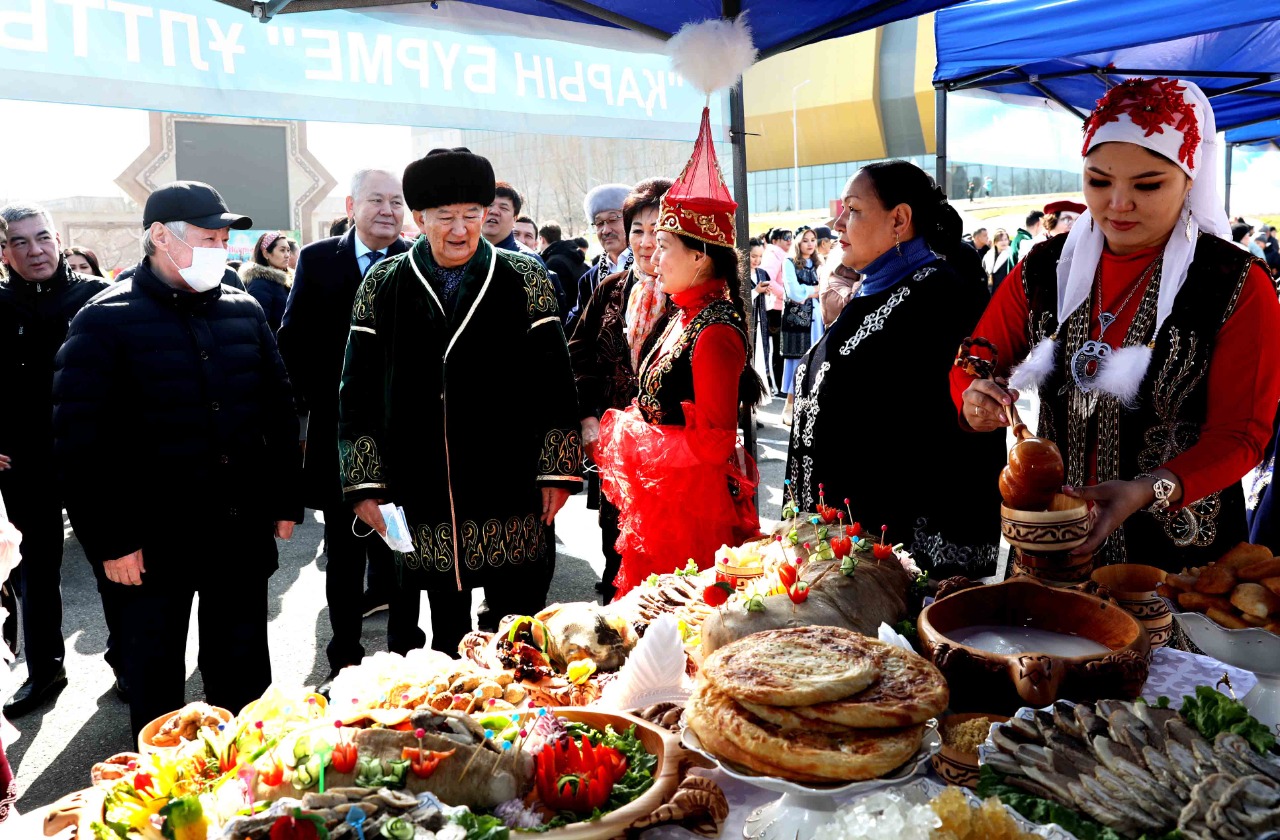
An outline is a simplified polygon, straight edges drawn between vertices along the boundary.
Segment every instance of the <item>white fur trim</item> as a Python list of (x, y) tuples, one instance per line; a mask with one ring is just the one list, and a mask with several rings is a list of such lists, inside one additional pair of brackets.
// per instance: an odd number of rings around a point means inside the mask
[(745, 15), (741, 14), (735, 19), (712, 18), (695, 23), (686, 23), (667, 43), (667, 52), (675, 69), (694, 87), (707, 95), (735, 84), (740, 76), (756, 61), (757, 53)]
[(1024, 361), (1012, 369), (1009, 379), (1010, 387), (1020, 391), (1029, 390), (1038, 390), (1040, 386), (1054, 371), (1057, 343), (1053, 338), (1044, 338), (1034, 346)]
[(1145, 376), (1153, 355), (1152, 349), (1145, 345), (1115, 349), (1105, 361), (1100, 365), (1095, 384), (1097, 390), (1115, 397), (1128, 409), (1136, 406), (1139, 389)]

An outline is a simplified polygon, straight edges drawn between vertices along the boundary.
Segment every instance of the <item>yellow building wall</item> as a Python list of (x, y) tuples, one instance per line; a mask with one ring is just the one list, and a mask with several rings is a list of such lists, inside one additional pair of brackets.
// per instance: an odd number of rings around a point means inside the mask
[[(766, 59), (751, 67), (744, 76), (744, 108), (746, 121), (748, 170), (754, 171), (790, 168), (797, 149), (800, 167), (887, 157), (879, 103), (879, 51), (881, 34), (879, 29), (811, 45)], [(915, 20), (918, 29), (915, 66), (909, 69), (914, 74), (917, 104), (928, 153), (934, 152), (933, 75), (935, 51), (932, 14)], [(793, 87), (807, 79), (809, 83), (795, 91), (797, 142), (793, 144), (792, 117)]]
[(936, 65), (936, 45), (933, 13), (917, 19), (915, 75), (915, 96), (927, 155), (936, 153), (935, 116), (935, 90), (932, 83), (932, 78)]

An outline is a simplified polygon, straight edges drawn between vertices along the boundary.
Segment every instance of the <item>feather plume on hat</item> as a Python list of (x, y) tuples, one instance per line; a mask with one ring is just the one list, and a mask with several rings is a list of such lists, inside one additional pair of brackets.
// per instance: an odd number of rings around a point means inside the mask
[(718, 165), (710, 128), (709, 105), (711, 93), (733, 85), (756, 59), (757, 53), (744, 15), (733, 20), (713, 19), (684, 25), (668, 42), (667, 51), (674, 69), (693, 86), (705, 94), (707, 99), (692, 157), (677, 180), (661, 199), (657, 229), (693, 238), (707, 244), (734, 247), (736, 240), (734, 215), (737, 205), (725, 184)]
[(685, 25), (667, 42), (667, 51), (673, 66), (689, 83), (709, 97), (712, 92), (733, 86), (742, 75), (756, 60), (758, 52), (753, 43), (751, 30), (744, 14), (734, 19), (711, 19)]

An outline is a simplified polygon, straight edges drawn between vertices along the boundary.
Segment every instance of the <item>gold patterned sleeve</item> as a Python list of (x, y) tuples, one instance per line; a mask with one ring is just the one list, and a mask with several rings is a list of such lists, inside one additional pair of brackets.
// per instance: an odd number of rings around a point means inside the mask
[(512, 260), (524, 283), (528, 308), (529, 329), (526, 338), (529, 359), (538, 361), (529, 367), (540, 380), (535, 384), (536, 392), (542, 396), (533, 408), (531, 420), (535, 433), (541, 441), (536, 469), (537, 483), (543, 487), (557, 487), (575, 493), (583, 486), (580, 423), (576, 386), (568, 349), (553, 288), (543, 269), (536, 261), (526, 257)]
[(368, 274), (361, 283), (354, 302), (339, 393), (339, 410), (338, 439), (342, 485), (345, 502), (352, 503), (371, 498), (385, 498), (387, 491), (385, 468), (380, 447), (384, 431), (384, 357), (375, 314), (378, 291), (389, 272), (377, 270), (380, 266)]

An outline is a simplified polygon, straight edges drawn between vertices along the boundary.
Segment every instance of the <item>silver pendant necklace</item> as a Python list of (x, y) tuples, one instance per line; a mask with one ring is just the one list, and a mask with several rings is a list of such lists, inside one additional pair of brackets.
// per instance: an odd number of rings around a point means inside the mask
[(1072, 356), (1070, 368), (1071, 375), (1080, 391), (1088, 394), (1096, 389), (1098, 377), (1114, 351), (1113, 347), (1105, 341), (1105, 333), (1129, 304), (1139, 289), (1145, 288), (1162, 262), (1162, 258), (1157, 258), (1142, 274), (1114, 313), (1103, 311), (1101, 281), (1101, 259), (1094, 277), (1098, 312), (1099, 334), (1096, 340), (1086, 340)]

